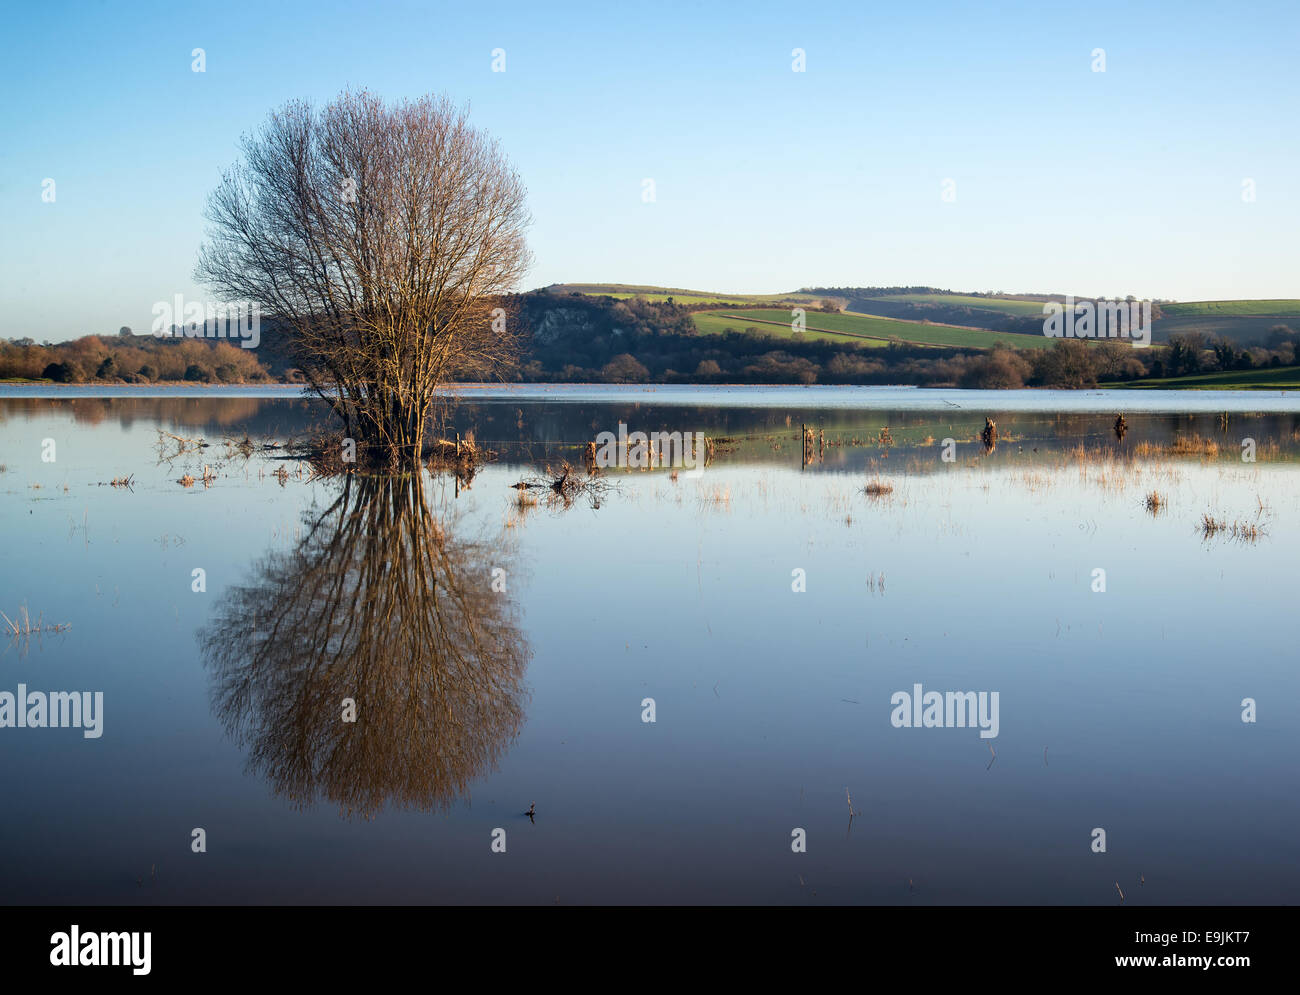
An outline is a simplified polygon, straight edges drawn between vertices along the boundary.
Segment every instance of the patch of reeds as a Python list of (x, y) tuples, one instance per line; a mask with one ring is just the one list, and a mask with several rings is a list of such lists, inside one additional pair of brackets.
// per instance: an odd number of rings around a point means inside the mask
[(1204, 512), (1198, 530), (1204, 539), (1210, 539), (1221, 535), (1238, 542), (1255, 543), (1266, 534), (1263, 527), (1255, 523), (1239, 519), (1229, 522), (1226, 518), (1218, 517)]
[(715, 485), (711, 487), (699, 487), (699, 500), (704, 506), (729, 510), (731, 498), (729, 485)]
[(1219, 444), (1215, 440), (1192, 433), (1177, 435), (1169, 445), (1148, 441), (1140, 442), (1134, 449), (1136, 456), (1144, 458), (1155, 458), (1175, 456), (1187, 457), (1198, 456), (1210, 459), (1219, 457)]
[(0, 618), (4, 619), (6, 632), (13, 637), (27, 636), (49, 632), (61, 632), (70, 629), (70, 624), (61, 623), (49, 625), (43, 624), (43, 612), (34, 623), (30, 618), (27, 607), (23, 604), (18, 613), (19, 619), (16, 623), (0, 610)]
[(1218, 456), (1219, 446), (1215, 440), (1204, 438), (1197, 434), (1176, 436), (1170, 450), (1173, 455), (1198, 455), (1213, 458)]
[(468, 431), (463, 436), (458, 433), (453, 439), (439, 438), (425, 448), (425, 465), (430, 471), (449, 470), (472, 476), (476, 468), (496, 458), (496, 453), (478, 445), (473, 431)]

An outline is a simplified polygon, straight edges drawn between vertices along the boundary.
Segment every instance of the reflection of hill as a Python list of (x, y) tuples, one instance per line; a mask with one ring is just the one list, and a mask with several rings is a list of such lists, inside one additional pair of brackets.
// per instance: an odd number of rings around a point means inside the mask
[[(349, 479), (332, 507), (307, 521), (307, 536), (293, 552), (270, 554), (249, 584), (231, 590), (199, 637), (213, 680), (213, 707), (231, 735), (248, 750), (248, 766), (269, 780), (276, 792), (305, 807), (325, 797), (350, 814), (373, 815), (385, 807), (444, 808), (465, 794), (472, 780), (490, 771), (513, 741), (524, 718), (523, 678), (529, 653), (507, 594), (491, 591), (492, 567), (505, 565), (500, 546), (457, 538), (429, 509), (419, 479)], [(344, 721), (344, 698), (356, 701), (356, 721)]]

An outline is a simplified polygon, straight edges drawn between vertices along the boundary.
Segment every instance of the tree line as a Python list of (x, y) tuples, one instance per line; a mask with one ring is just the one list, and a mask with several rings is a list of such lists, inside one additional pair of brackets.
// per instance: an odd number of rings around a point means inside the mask
[(262, 383), (283, 379), (261, 362), (254, 352), (221, 340), (135, 335), (125, 326), (114, 336), (89, 335), (61, 343), (38, 343), (29, 337), (0, 341), (0, 379), (43, 380), (71, 384), (91, 382), (140, 384), (171, 381), (206, 383)]
[[(658, 383), (901, 384), (999, 389), (1033, 386), (1080, 388), (1100, 383), (1296, 364), (1300, 351), (1300, 334), (1283, 324), (1273, 327), (1263, 345), (1242, 348), (1226, 337), (1191, 332), (1174, 334), (1167, 345), (1137, 350), (1124, 341), (1060, 339), (1049, 349), (1017, 349), (1003, 346), (990, 350), (928, 347), (895, 342), (884, 348), (866, 348), (847, 343), (773, 337), (766, 329), (755, 326), (722, 335), (699, 335), (689, 306), (633, 298), (625, 300), (577, 295), (565, 297), (539, 291), (494, 298), (522, 351), (516, 368), (502, 372), (502, 380), (533, 382)], [(77, 383), (146, 383), (172, 381), (207, 383), (302, 382), (302, 375), (278, 340), (286, 333), (264, 329), (261, 348), (250, 351), (220, 340), (134, 336), (125, 328), (116, 336), (89, 336), (59, 344), (0, 340), (0, 378)]]

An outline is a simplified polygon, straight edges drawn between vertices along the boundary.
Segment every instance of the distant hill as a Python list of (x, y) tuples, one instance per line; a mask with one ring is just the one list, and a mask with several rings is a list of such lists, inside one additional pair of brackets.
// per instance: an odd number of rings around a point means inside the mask
[(1280, 327), (1300, 332), (1300, 300), (1290, 299), (1184, 302), (1165, 303), (1161, 306), (1162, 316), (1154, 322), (1154, 337), (1157, 342), (1168, 342), (1171, 335), (1182, 333), (1200, 334), (1208, 340), (1215, 338), (1228, 338), (1240, 347), (1267, 346), (1277, 337), (1274, 331)]
[(618, 299), (637, 297), (656, 302), (666, 302), (670, 300), (677, 305), (692, 307), (698, 306), (775, 304), (785, 302), (821, 305), (825, 297), (814, 293), (798, 292), (779, 294), (756, 295), (734, 294), (644, 285), (608, 284), (554, 284), (541, 289), (546, 293), (561, 296), (576, 294), (594, 296), (606, 296)]
[(754, 329), (766, 337), (792, 338), (790, 308), (801, 307), (807, 310), (805, 340), (837, 342), (844, 345), (883, 346), (892, 340), (909, 344), (985, 349), (1001, 342), (1023, 348), (1042, 347), (1042, 304), (1050, 295), (1038, 299), (984, 295), (959, 295), (929, 287), (853, 288), (808, 288), (786, 293), (748, 295), (641, 285), (611, 284), (554, 284), (541, 292), (554, 296), (606, 297), (624, 301), (635, 297), (653, 303), (670, 303), (694, 312), (696, 328), (707, 334)]
[[(1050, 345), (1052, 341), (1041, 335), (1041, 320), (1038, 335), (1029, 335), (994, 331), (981, 328), (917, 321), (910, 321), (852, 312), (811, 312), (805, 313), (805, 337), (871, 347), (883, 347), (894, 341), (918, 345), (986, 349), (1001, 343), (1017, 348), (1042, 348)], [(752, 327), (764, 334), (793, 339), (795, 333), (791, 325), (791, 311), (787, 308), (765, 308), (761, 309), (703, 311), (694, 313), (695, 325), (704, 333), (738, 331)]]
[(845, 309), (853, 312), (910, 321), (931, 322), (1023, 334), (1041, 334), (1043, 305), (1046, 301), (1063, 299), (1063, 295), (1002, 295), (954, 292), (927, 287), (842, 287), (838, 288), (809, 288), (809, 292), (842, 298), (846, 302)]
[[(903, 320), (938, 322), (1019, 334), (1042, 335), (1043, 305), (1049, 301), (1063, 302), (1066, 296), (1058, 293), (1018, 295), (959, 293), (931, 288), (809, 288), (809, 292), (844, 297), (849, 311)], [(1280, 324), (1300, 332), (1300, 300), (1288, 299), (1179, 302), (1153, 301), (1153, 342), (1164, 343), (1178, 333), (1197, 333), (1208, 339), (1227, 338), (1243, 348), (1268, 344), (1271, 332)], [(1082, 294), (1073, 296), (1076, 303), (1088, 300), (1096, 303), (1098, 297)]]
[(1199, 316), (1291, 316), (1300, 315), (1300, 299), (1269, 299), (1267, 300), (1243, 300), (1180, 302), (1169, 302), (1161, 305), (1164, 315), (1172, 317)]

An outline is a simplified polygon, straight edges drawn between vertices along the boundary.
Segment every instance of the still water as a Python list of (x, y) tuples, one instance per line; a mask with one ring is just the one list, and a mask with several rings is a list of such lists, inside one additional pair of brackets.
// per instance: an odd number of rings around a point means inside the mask
[[(4, 390), (0, 397), (0, 612), (57, 630), (0, 636), (0, 693), (102, 692), (101, 735), (74, 728), (0, 728), (0, 901), (8, 903), (1114, 903), (1157, 904), (1294, 903), (1300, 891), (1295, 577), (1300, 550), (1300, 397), (1290, 395), (538, 387), (463, 391), (449, 427), (497, 454), (471, 479), (319, 479), (272, 447), (329, 426), (323, 407), (286, 390)], [(510, 485), (581, 460), (583, 444), (623, 423), (631, 431), (703, 431), (716, 445), (704, 474), (614, 469), (570, 501)], [(997, 729), (896, 726), (896, 694), (924, 691), (997, 693)], [(978, 438), (988, 416), (998, 428), (991, 452)], [(209, 444), (176, 456), (177, 436)], [(1206, 536), (1204, 515), (1228, 527)]]

